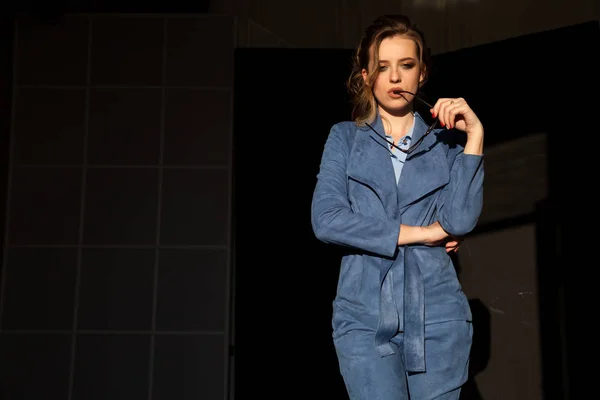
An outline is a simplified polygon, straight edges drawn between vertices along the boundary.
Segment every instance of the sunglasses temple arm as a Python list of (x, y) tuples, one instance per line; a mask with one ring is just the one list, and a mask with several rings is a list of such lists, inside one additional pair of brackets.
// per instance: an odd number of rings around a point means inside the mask
[(394, 143), (390, 141), (385, 137), (378, 132), (372, 127), (368, 124), (367, 125), (372, 131), (389, 144), (400, 150), (402, 150), (401, 148)]
[(419, 95), (405, 90), (404, 93), (407, 93), (413, 96), (418, 100), (422, 102), (422, 103), (426, 105), (430, 108), (433, 108), (433, 106), (426, 101)]
[(433, 109), (433, 106), (426, 101), (421, 98), (422, 97), (417, 96), (416, 98), (424, 104), (428, 106), (431, 109)]

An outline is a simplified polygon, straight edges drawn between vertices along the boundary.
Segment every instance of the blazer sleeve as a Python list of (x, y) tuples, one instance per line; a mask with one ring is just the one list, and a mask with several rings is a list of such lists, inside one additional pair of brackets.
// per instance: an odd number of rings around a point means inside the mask
[(314, 234), (322, 242), (357, 248), (369, 252), (384, 256), (393, 257), (397, 249), (397, 244), (401, 223), (397, 221), (370, 217), (353, 212), (348, 199), (346, 166), (351, 147), (345, 130), (338, 125), (333, 126), (326, 141), (322, 155), (316, 185), (313, 193), (311, 209), (311, 221)]
[(484, 166), (483, 155), (464, 154), (462, 148), (455, 158), (451, 168), (449, 183), (444, 188), (438, 201), (438, 221), (445, 231), (454, 236), (462, 236), (470, 232), (475, 228), (482, 210), (483, 199)]

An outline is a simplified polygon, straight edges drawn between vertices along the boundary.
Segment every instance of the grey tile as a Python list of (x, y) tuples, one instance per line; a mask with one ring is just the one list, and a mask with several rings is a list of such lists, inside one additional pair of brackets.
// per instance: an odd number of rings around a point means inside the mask
[(226, 251), (183, 249), (160, 249), (159, 266), (157, 309), (157, 330), (225, 330), (227, 271), (229, 266)]
[(230, 195), (228, 187), (229, 179), (228, 170), (198, 169), (165, 169), (163, 176), (161, 222), (161, 244), (168, 245), (228, 245), (229, 224), (228, 219), (230, 209), (229, 203)]
[(254, 48), (283, 48), (290, 46), (281, 39), (265, 28), (251, 19), (248, 20), (247, 35), (247, 47)]
[(35, 334), (25, 335), (21, 334), (1, 333), (0, 338), (0, 398), (4, 400), (55, 399), (68, 399), (71, 349), (71, 335), (47, 335)]
[(78, 231), (80, 207), (81, 185), (81, 176), (82, 172), (80, 168), (18, 168), (13, 171), (13, 177), (10, 195), (10, 204), (9, 239), (11, 244), (29, 245), (76, 244), (78, 240)]
[(99, 16), (92, 19), (91, 76), (91, 83), (98, 84), (158, 85), (162, 83), (163, 49), (164, 38), (163, 19), (159, 17)]
[(232, 113), (231, 100), (232, 92), (228, 90), (210, 90), (172, 89), (167, 91), (164, 150), (164, 163), (174, 165), (216, 165), (227, 166), (231, 157), (232, 147)]
[(162, 91), (158, 89), (139, 88), (141, 89), (91, 89), (90, 108), (90, 118), (88, 144), (88, 163), (93, 164), (126, 165), (132, 164), (145, 165), (155, 165), (159, 163), (162, 104)]
[(27, 84), (58, 85), (82, 85), (86, 83), (87, 73), (89, 26), (87, 17), (69, 16), (62, 16), (56, 19), (46, 19), (31, 17), (26, 17), (18, 19), (17, 50), (17, 82), (22, 85)]
[(157, 204), (158, 194), (158, 170), (153, 168), (144, 169), (126, 168), (90, 168), (87, 173), (86, 188), (84, 225), (84, 244), (110, 244), (114, 245), (127, 244), (156, 244), (156, 236)]
[(4, 302), (2, 316), (2, 329), (18, 329), (22, 330), (35, 329), (72, 329), (73, 323), (77, 261), (77, 250), (65, 248), (9, 248), (8, 253), (8, 259), (6, 267)]
[(173, 400), (224, 399), (225, 376), (224, 369), (225, 355), (224, 348), (225, 341), (223, 336), (217, 335), (161, 335), (156, 337), (154, 364), (153, 400)]
[(152, 324), (155, 250), (151, 249), (89, 249), (84, 249), (80, 281), (78, 315), (78, 328), (93, 330), (151, 330)]
[(167, 43), (166, 80), (168, 85), (190, 85), (226, 87), (231, 87), (233, 83), (234, 31), (233, 18), (229, 16), (204, 16), (196, 18), (186, 17), (168, 19), (167, 28)]
[(15, 138), (12, 162), (19, 164), (82, 164), (84, 150), (83, 145), (85, 130), (85, 112), (86, 100), (85, 89), (53, 89), (19, 88), (17, 90), (14, 126)]
[(148, 389), (150, 342), (150, 335), (78, 335), (77, 339), (73, 388), (73, 400), (148, 400)]

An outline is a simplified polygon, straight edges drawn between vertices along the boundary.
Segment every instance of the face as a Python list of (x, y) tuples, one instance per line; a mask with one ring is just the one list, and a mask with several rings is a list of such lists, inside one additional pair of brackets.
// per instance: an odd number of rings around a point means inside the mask
[[(408, 91), (416, 94), (424, 77), (424, 73), (419, 62), (419, 56), (416, 43), (412, 39), (399, 36), (394, 36), (382, 40), (379, 50), (379, 65), (370, 65), (370, 68), (378, 68), (379, 74), (373, 85), (373, 92), (378, 101), (381, 110), (392, 115), (402, 114), (412, 110), (412, 102), (415, 97), (407, 93), (399, 93), (398, 91)], [(363, 76), (366, 82), (367, 71), (363, 70)]]

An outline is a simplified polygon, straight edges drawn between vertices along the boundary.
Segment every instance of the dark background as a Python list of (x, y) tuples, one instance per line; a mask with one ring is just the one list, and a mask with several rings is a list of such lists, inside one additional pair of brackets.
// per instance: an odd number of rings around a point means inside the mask
[[(333, 393), (330, 398), (345, 398), (329, 334), (331, 310), (339, 269), (339, 252), (315, 241), (310, 224), (310, 202), (323, 146), (332, 124), (349, 118), (350, 107), (344, 84), (350, 70), (351, 50), (305, 50), (239, 49), (236, 53), (235, 159), (236, 315), (236, 346), (239, 394), (250, 394), (257, 390), (267, 396), (292, 392), (300, 398), (310, 397), (318, 387)], [(535, 133), (548, 132), (549, 196), (539, 204), (537, 212), (478, 226), (474, 234), (501, 230), (532, 222), (538, 226), (537, 261), (545, 399), (568, 398), (581, 390), (574, 347), (581, 340), (577, 332), (583, 321), (578, 320), (581, 293), (577, 273), (571, 266), (588, 261), (588, 255), (565, 250), (578, 243), (572, 229), (580, 229), (584, 199), (571, 194), (579, 190), (575, 178), (579, 171), (597, 171), (590, 156), (591, 146), (596, 140), (585, 111), (586, 107), (577, 98), (592, 100), (589, 89), (595, 86), (597, 65), (592, 50), (598, 43), (598, 23), (591, 23), (434, 56), (432, 74), (423, 91), (433, 101), (440, 97), (465, 97), (486, 127), (486, 146), (493, 146)], [(474, 300), (472, 304), (476, 332), (490, 332), (485, 319), (487, 310)], [(565, 46), (577, 60), (562, 62), (555, 49)], [(476, 347), (473, 364), (486, 364), (477, 357), (489, 356), (489, 349)], [(468, 385), (462, 398), (478, 399), (480, 395)], [(269, 366), (257, 369), (257, 359)], [(268, 69), (268, 80), (258, 79)], [(319, 74), (305, 73), (318, 68)]]
[[(166, 52), (162, 53), (165, 13), (208, 13), (211, 2), (168, 2), (34, 1), (3, 5), (0, 94), (3, 164), (4, 235), (0, 340), (0, 399), (132, 399), (313, 398), (323, 390), (328, 398), (346, 398), (330, 339), (330, 313), (338, 271), (339, 252), (314, 240), (310, 226), (310, 201), (324, 141), (331, 125), (350, 116), (344, 85), (352, 52), (342, 49), (234, 48), (226, 39), (234, 24), (227, 18), (206, 24), (193, 18), (169, 19)], [(538, 132), (548, 133), (549, 194), (534, 213), (478, 226), (475, 235), (530, 223), (537, 224), (537, 239), (541, 343), (544, 399), (578, 398), (586, 380), (580, 369), (582, 338), (590, 338), (588, 320), (577, 317), (589, 309), (593, 292), (584, 288), (594, 267), (594, 239), (580, 234), (596, 222), (593, 191), (596, 180), (598, 22), (592, 22), (436, 55), (431, 78), (425, 89), (427, 97), (460, 96), (467, 98), (486, 126), (486, 147)], [(104, 43), (106, 52), (88, 51), (88, 15), (65, 19), (65, 13), (153, 13), (155, 18), (93, 18), (93, 46)], [(486, 307), (472, 298), (477, 330), (486, 333)], [(491, 353), (484, 343), (474, 348), (474, 365), (484, 368)], [(25, 53), (18, 53), (17, 70), (13, 70), (13, 43), (30, 40)], [(464, 390), (464, 399), (483, 399), (472, 379)], [(20, 21), (20, 37), (15, 37), (15, 21)]]

